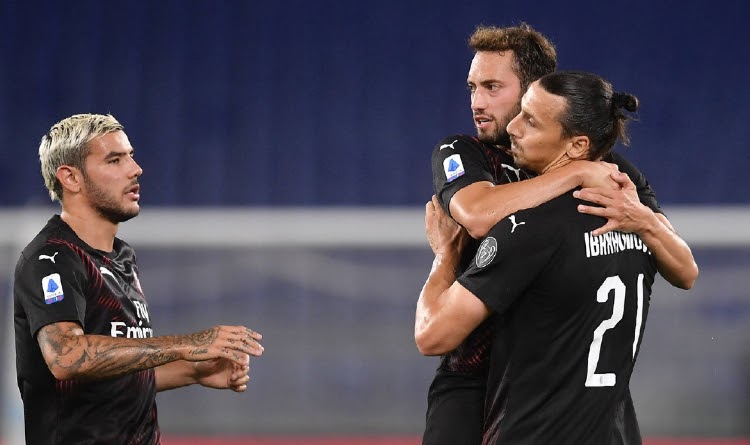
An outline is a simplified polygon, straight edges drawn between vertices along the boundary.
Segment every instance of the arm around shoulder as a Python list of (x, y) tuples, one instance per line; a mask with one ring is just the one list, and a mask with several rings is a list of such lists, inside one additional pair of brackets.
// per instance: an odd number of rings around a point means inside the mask
[(607, 223), (592, 233), (598, 235), (613, 230), (636, 233), (649, 248), (655, 257), (659, 273), (673, 286), (684, 289), (691, 289), (698, 275), (698, 268), (688, 244), (679, 237), (663, 214), (655, 212), (640, 202), (633, 182), (624, 174), (617, 174), (613, 177), (623, 185), (621, 190), (613, 191), (602, 189), (583, 189), (573, 194), (577, 197), (600, 206), (579, 205), (580, 212), (607, 218)]
[(519, 210), (535, 207), (573, 189), (581, 185), (592, 177), (609, 178), (609, 169), (600, 163), (584, 161), (574, 161), (569, 164), (528, 180), (497, 185), (487, 182), (478, 182), (465, 187), (457, 192), (450, 201), (451, 216), (464, 227), (473, 238), (480, 239), (487, 235), (492, 227), (504, 218)]

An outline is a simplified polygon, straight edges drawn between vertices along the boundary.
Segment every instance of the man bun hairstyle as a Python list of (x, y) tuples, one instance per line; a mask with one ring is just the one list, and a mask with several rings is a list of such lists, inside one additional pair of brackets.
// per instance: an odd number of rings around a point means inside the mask
[(630, 94), (626, 93), (614, 92), (612, 96), (612, 103), (615, 108), (623, 108), (628, 111), (632, 113), (636, 112), (638, 108), (639, 104), (638, 99), (634, 96)]
[(563, 97), (566, 101), (566, 105), (559, 118), (563, 131), (563, 137), (569, 137), (583, 135), (588, 136), (590, 141), (589, 160), (597, 160), (609, 152), (619, 138), (623, 145), (629, 145), (630, 140), (626, 130), (626, 123), (633, 118), (629, 113), (635, 113), (639, 107), (638, 99), (633, 95), (628, 93), (614, 92), (610, 83), (595, 74), (575, 71), (562, 71), (546, 75), (539, 79), (540, 86), (549, 93)]

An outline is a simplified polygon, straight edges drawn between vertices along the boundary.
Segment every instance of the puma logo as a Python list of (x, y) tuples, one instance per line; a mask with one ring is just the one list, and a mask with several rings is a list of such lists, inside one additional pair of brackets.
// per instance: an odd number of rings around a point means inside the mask
[(55, 257), (58, 253), (59, 252), (55, 252), (52, 256), (44, 255), (39, 255), (39, 258), (38, 258), (40, 261), (46, 259), (51, 261), (51, 262), (56, 264), (55, 261)]
[[(521, 180), (521, 169), (519, 168), (515, 168), (509, 165), (505, 164), (501, 164), (504, 170), (509, 170), (515, 172), (516, 180), (519, 181)], [(508, 173), (506, 171), (506, 175), (507, 175), (509, 180), (513, 180), (512, 179)]]
[(453, 145), (459, 140), (454, 140), (452, 143), (448, 144), (444, 144), (439, 147), (439, 150), (443, 150), (441, 149), (448, 148), (455, 149), (455, 147)]
[(511, 232), (512, 233), (513, 233), (516, 227), (525, 224), (525, 222), (521, 222), (517, 223), (516, 224), (515, 215), (511, 215), (509, 218), (511, 222), (513, 225)]

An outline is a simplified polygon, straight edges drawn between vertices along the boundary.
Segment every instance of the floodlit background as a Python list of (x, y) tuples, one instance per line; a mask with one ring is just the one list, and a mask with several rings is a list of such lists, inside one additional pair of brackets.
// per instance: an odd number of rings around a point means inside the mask
[(431, 197), (430, 153), (434, 144), (448, 133), (473, 133), (465, 80), (471, 56), (465, 42), (477, 24), (512, 25), (524, 20), (555, 42), (561, 68), (594, 71), (641, 99), (640, 120), (631, 126), (632, 148), (618, 148), (646, 174), (672, 222), (693, 247), (702, 274), (693, 290), (684, 292), (657, 281), (641, 353), (631, 384), (644, 436), (651, 440), (699, 438), (750, 439), (750, 196), (745, 180), (750, 149), (749, 29), (745, 21), (750, 9), (743, 1), (683, 2), (449, 2), (240, 1), (20, 2), (1, 0), (0, 11), (0, 302), (4, 309), (0, 401), (1, 443), (22, 443), (22, 413), (15, 380), (11, 317), (12, 273), (19, 252), (57, 208), (50, 204), (41, 180), (36, 151), (40, 137), (57, 121), (77, 112), (111, 113), (124, 124), (143, 170), (141, 216), (122, 226), (121, 235), (135, 247), (157, 334), (185, 333), (221, 323), (244, 324), (264, 333), (265, 356), (252, 362), (249, 392), (239, 395), (192, 387), (158, 395), (160, 422), (168, 444), (208, 439), (252, 443), (251, 437), (290, 438), (292, 443), (379, 440), (383, 443), (417, 443), (423, 424), (427, 388), (438, 359), (420, 357), (412, 340), (414, 306), (432, 259), (423, 234), (423, 203)]

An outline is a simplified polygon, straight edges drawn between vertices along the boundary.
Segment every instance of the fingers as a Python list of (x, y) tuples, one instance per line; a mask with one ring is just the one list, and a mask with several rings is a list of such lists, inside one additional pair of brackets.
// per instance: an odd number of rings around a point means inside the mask
[(627, 174), (623, 172), (618, 172), (611, 175), (612, 179), (616, 181), (623, 188), (635, 188), (634, 184)]
[(434, 195), (433, 195), (432, 199), (426, 203), (425, 208), (425, 221), (426, 225), (429, 225), (429, 221), (433, 218), (433, 214), (435, 213), (436, 209), (435, 203), (436, 199)]
[(245, 392), (247, 389), (247, 385), (240, 385), (238, 386), (231, 386), (230, 389), (235, 392)]
[(236, 374), (238, 375), (233, 375), (229, 383), (233, 386), (237, 386), (244, 385), (248, 383), (250, 379), (249, 375), (245, 372), (246, 373)]
[(613, 199), (613, 195), (612, 191), (605, 189), (587, 188), (586, 188), (572, 192), (574, 197), (582, 200), (605, 206), (609, 204)]
[(221, 327), (226, 333), (225, 341), (229, 344), (229, 348), (242, 353), (257, 356), (263, 355), (264, 347), (257, 341), (263, 338), (261, 334), (243, 326), (225, 326)]
[(265, 348), (258, 341), (263, 338), (261, 334), (243, 326), (217, 326), (209, 330), (213, 333), (209, 343), (207, 344), (208, 348), (203, 350), (203, 353), (207, 354), (207, 358), (220, 357), (228, 359), (240, 366), (246, 366), (249, 362), (249, 356), (261, 356)]
[(434, 210), (440, 207), (439, 202), (437, 199), (436, 195), (432, 195), (431, 199), (426, 204), (426, 209), (429, 210)]
[(612, 221), (608, 221), (605, 225), (592, 231), (592, 235), (594, 236), (598, 236), (617, 229), (616, 225)]
[(434, 194), (429, 202), (426, 203), (426, 215), (432, 214), (439, 215), (444, 213), (442, 208), (436, 196)]
[(247, 385), (250, 379), (249, 374), (249, 366), (242, 366), (234, 365), (234, 371), (230, 377), (228, 384), (229, 389), (235, 392), (243, 392), (247, 390)]
[(607, 218), (607, 223), (603, 226), (592, 231), (592, 236), (597, 236), (620, 228), (619, 224), (616, 220), (611, 218), (611, 215), (606, 208), (602, 207), (598, 207), (582, 205), (578, 205), (577, 210), (581, 213), (598, 216), (605, 218)]
[(599, 207), (582, 205), (578, 205), (577, 210), (581, 213), (603, 217), (607, 217), (607, 209), (603, 207)]

